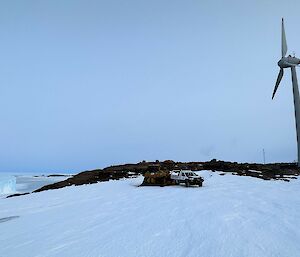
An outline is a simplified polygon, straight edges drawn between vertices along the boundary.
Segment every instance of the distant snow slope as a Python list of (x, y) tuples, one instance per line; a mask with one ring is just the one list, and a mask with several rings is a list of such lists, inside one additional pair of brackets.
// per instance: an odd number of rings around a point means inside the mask
[(254, 178), (228, 175), (221, 176), (216, 173), (205, 172), (206, 179), (202, 188), (186, 188), (181, 186), (161, 187), (136, 187), (142, 182), (142, 178), (105, 182), (97, 184), (70, 187), (7, 199), (0, 199), (0, 257), (143, 257), (190, 257), (226, 257), (259, 257), (280, 256), (295, 257), (300, 255), (300, 181), (294, 179), (290, 182), (278, 181), (266, 181)]

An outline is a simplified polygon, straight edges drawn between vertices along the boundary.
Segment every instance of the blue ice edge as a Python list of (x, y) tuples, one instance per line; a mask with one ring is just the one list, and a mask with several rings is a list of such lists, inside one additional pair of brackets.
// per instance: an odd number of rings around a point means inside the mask
[(11, 175), (0, 175), (0, 195), (2, 195), (11, 194), (16, 192), (16, 177)]

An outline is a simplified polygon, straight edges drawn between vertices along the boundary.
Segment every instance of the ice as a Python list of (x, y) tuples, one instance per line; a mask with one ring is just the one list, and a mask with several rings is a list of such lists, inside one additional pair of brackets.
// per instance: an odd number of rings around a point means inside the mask
[(32, 175), (26, 174), (28, 175), (18, 175), (17, 177), (16, 190), (18, 193), (22, 193), (31, 192), (46, 185), (58, 182), (64, 180), (68, 178), (68, 176), (48, 177), (45, 175)]
[(14, 176), (4, 175), (0, 175), (0, 195), (15, 193), (16, 191), (16, 177)]

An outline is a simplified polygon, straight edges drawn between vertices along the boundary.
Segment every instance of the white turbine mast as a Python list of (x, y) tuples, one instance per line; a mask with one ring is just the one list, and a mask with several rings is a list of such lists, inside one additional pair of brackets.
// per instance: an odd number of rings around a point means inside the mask
[(283, 17), (282, 19), (282, 23), (281, 44), (281, 52), (282, 58), (279, 60), (278, 65), (280, 69), (275, 86), (273, 93), (272, 98), (273, 99), (280, 83), (284, 73), (284, 69), (289, 68), (291, 68), (292, 79), (293, 91), (294, 104), (295, 116), (296, 129), (297, 139), (297, 143), (298, 163), (298, 167), (300, 167), (300, 150), (299, 152), (300, 146), (300, 105), (299, 92), (297, 79), (296, 68), (300, 63), (300, 59), (299, 59), (294, 56), (288, 55), (286, 58), (287, 50), (287, 45)]

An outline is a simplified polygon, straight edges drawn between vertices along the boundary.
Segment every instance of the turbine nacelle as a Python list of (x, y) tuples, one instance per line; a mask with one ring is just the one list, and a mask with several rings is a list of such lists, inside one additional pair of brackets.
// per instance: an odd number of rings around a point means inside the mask
[(295, 57), (293, 57), (289, 55), (290, 56), (284, 57), (283, 57), (279, 60), (278, 65), (281, 69), (286, 68), (290, 68), (296, 66), (300, 64), (300, 59)]

